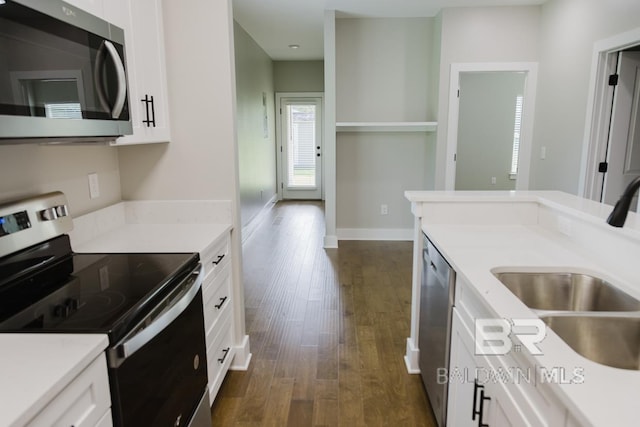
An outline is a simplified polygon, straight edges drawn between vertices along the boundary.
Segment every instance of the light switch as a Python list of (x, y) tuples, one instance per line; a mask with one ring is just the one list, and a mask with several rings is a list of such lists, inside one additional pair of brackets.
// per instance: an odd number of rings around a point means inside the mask
[(97, 173), (91, 173), (88, 176), (89, 186), (90, 198), (92, 199), (100, 197), (100, 193), (98, 177)]

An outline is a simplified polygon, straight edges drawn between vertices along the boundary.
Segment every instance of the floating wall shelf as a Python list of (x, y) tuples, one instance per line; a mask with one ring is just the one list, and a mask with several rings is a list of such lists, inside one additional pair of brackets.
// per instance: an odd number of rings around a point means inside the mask
[(336, 132), (434, 132), (437, 128), (437, 122), (336, 122)]

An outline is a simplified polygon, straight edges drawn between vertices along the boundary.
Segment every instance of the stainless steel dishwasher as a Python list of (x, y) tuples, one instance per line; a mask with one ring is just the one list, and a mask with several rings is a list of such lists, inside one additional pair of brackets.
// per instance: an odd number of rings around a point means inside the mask
[(437, 422), (440, 427), (444, 427), (446, 422), (448, 384), (446, 380), (448, 376), (452, 313), (454, 301), (455, 283), (455, 272), (428, 238), (424, 234), (423, 243), (422, 276), (420, 300), (419, 347), (419, 365), (423, 382)]

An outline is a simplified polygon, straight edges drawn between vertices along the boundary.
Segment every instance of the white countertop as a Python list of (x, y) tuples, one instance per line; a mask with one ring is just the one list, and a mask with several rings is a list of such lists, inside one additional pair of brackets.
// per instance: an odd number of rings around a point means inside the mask
[(34, 416), (107, 347), (108, 339), (106, 335), (90, 334), (0, 334), (0, 377), (2, 384), (0, 388), (0, 426), (19, 427), (24, 425)]
[[(541, 225), (543, 215), (530, 208), (531, 214), (522, 224), (512, 223), (498, 224), (486, 218), (477, 218), (478, 223), (459, 224), (447, 219), (444, 213), (431, 224), (423, 220), (422, 229), (448, 260), (459, 276), (469, 284), (498, 318), (529, 318), (537, 316), (493, 276), (492, 269), (504, 267), (523, 270), (536, 269), (590, 273), (608, 280), (636, 298), (640, 299), (640, 284), (633, 280), (638, 277), (637, 263), (621, 267), (606, 256), (607, 252), (616, 253), (618, 241), (637, 255), (640, 251), (635, 214), (630, 214), (629, 222), (622, 231), (603, 224), (612, 207), (557, 192), (460, 192), (407, 192), (405, 196), (415, 204), (426, 203), (417, 209), (421, 214), (442, 208), (439, 203), (458, 203), (466, 217), (481, 216), (487, 211), (480, 209), (476, 211), (461, 203), (473, 202), (508, 203), (535, 202), (551, 209), (557, 217), (570, 216), (570, 231), (565, 234), (547, 225)], [(576, 353), (554, 333), (550, 331), (539, 345), (542, 356), (527, 356), (533, 365), (547, 367), (563, 367), (569, 373), (575, 368), (583, 368), (584, 382), (580, 384), (544, 384), (565, 405), (581, 424), (599, 426), (638, 426), (636, 402), (640, 384), (640, 371), (618, 369), (592, 362)], [(448, 218), (455, 218), (456, 206), (450, 205), (452, 214)]]

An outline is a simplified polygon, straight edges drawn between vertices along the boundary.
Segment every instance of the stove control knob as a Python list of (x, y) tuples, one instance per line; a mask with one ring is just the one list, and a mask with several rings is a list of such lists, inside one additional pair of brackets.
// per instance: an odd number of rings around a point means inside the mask
[(44, 221), (48, 221), (55, 220), (58, 216), (57, 211), (56, 213), (56, 208), (46, 208), (48, 209), (41, 210), (39, 213), (40, 218)]
[(55, 207), (55, 210), (58, 217), (65, 217), (69, 215), (68, 209), (66, 205), (60, 205)]

